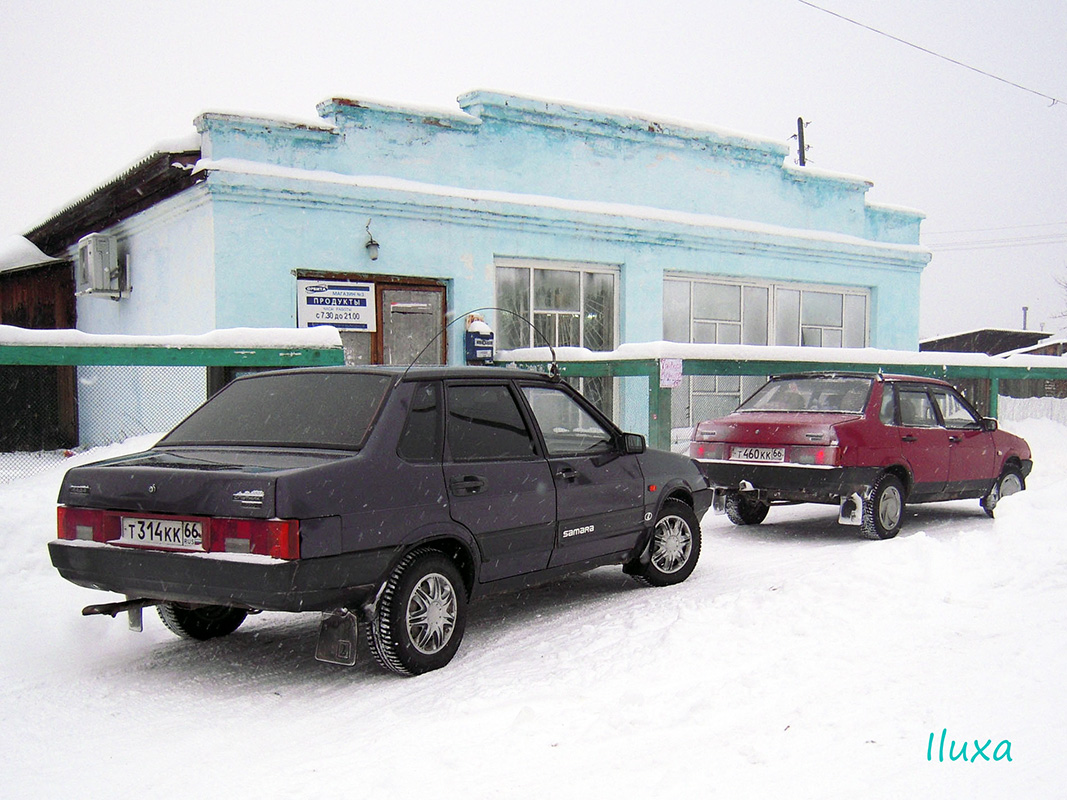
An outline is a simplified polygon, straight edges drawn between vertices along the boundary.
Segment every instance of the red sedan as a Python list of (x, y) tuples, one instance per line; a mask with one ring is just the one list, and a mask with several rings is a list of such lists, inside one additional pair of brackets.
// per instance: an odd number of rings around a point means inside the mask
[(720, 419), (698, 423), (689, 449), (714, 490), (714, 507), (739, 525), (760, 524), (773, 503), (813, 502), (839, 505), (839, 522), (858, 526), (866, 538), (887, 539), (898, 534), (906, 504), (977, 497), (990, 517), (1001, 497), (1023, 490), (1033, 461), (1026, 441), (999, 428), (995, 419), (982, 417), (951, 385), (939, 380), (907, 376), (829, 373), (807, 373), (774, 377), (731, 414)]

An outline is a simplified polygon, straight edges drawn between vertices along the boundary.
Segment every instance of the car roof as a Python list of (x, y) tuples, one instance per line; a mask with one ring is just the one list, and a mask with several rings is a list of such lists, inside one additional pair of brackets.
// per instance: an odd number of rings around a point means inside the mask
[(392, 376), (407, 381), (453, 379), (517, 379), (541, 381), (554, 381), (553, 377), (546, 373), (513, 367), (426, 365), (399, 366), (389, 365), (343, 365), (337, 366), (295, 368), (252, 373), (241, 376), (241, 379), (252, 378), (268, 374), (288, 374), (333, 373), (381, 375)]
[(772, 376), (772, 380), (808, 378), (856, 378), (873, 379), (890, 382), (915, 382), (930, 383), (947, 386), (952, 386), (947, 382), (937, 378), (893, 373), (889, 374), (877, 372), (839, 371), (808, 371), (810, 372), (785, 373)]

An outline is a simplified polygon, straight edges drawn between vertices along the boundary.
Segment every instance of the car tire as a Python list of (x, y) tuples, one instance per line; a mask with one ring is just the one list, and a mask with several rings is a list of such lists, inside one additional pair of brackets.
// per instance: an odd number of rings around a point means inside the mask
[(701, 547), (700, 525), (695, 513), (689, 505), (679, 500), (667, 500), (663, 505), (656, 520), (648, 547), (648, 563), (640, 565), (633, 575), (638, 581), (651, 586), (667, 586), (682, 582), (693, 572), (699, 558)]
[(896, 536), (902, 525), (904, 513), (904, 488), (901, 480), (891, 473), (885, 473), (865, 493), (860, 531), (865, 538), (876, 540), (890, 539)]
[(468, 599), (465, 585), (455, 563), (438, 550), (418, 549), (405, 556), (390, 575), (382, 592), (376, 616), (362, 624), (375, 661), (383, 668), (401, 675), (413, 676), (444, 667), (450, 662), (460, 646), (465, 626)]
[(246, 610), (219, 605), (193, 606), (177, 603), (160, 603), (157, 608), (158, 613), (165, 626), (179, 637), (203, 641), (231, 634), (238, 629), (248, 615)]
[(769, 510), (769, 504), (752, 496), (736, 492), (732, 492), (725, 497), (725, 512), (730, 521), (736, 525), (759, 525), (766, 517)]
[(1000, 499), (1025, 489), (1025, 483), (1022, 475), (1019, 470), (1013, 467), (1007, 467), (994, 483), (990, 490), (980, 501), (982, 507), (991, 519), (994, 515), (994, 510)]

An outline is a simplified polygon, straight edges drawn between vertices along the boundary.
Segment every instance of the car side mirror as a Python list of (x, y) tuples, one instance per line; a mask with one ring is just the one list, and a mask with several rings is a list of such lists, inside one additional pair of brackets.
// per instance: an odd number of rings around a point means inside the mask
[(993, 432), (998, 430), (998, 423), (995, 418), (987, 417), (982, 419), (982, 430), (989, 432)]
[(623, 450), (624, 454), (640, 454), (645, 452), (646, 448), (646, 441), (643, 435), (635, 433), (623, 433)]

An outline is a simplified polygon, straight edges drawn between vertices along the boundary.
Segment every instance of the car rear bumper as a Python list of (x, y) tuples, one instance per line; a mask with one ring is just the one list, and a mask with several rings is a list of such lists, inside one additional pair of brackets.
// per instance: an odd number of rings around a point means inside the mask
[(195, 554), (134, 549), (93, 542), (54, 540), (48, 544), (52, 563), (64, 578), (80, 586), (119, 593), (131, 597), (200, 604), (223, 605), (273, 611), (310, 611), (357, 606), (371, 597), (386, 574), (395, 550), (385, 549), (336, 556), (298, 560), (282, 560), (256, 556), (233, 556), (225, 554)]
[(746, 491), (759, 493), (762, 499), (791, 501), (836, 503), (843, 497), (862, 492), (876, 481), (882, 470), (876, 467), (832, 467), (791, 464), (764, 464), (741, 462), (698, 460), (698, 464), (708, 483), (718, 494), (724, 491)]

